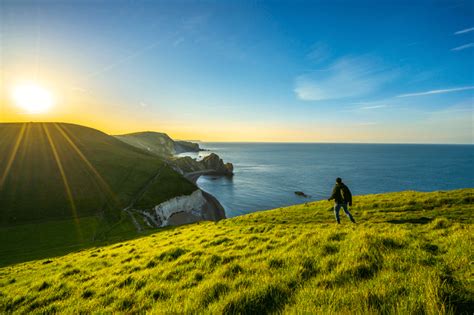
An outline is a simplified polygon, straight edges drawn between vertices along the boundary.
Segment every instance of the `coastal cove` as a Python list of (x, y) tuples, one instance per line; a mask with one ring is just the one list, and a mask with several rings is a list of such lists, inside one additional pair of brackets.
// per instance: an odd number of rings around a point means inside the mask
[[(233, 162), (235, 177), (217, 176), (201, 176), (197, 182), (199, 187), (216, 197), (225, 208), (227, 217), (232, 217), (248, 213), (328, 198), (336, 177), (341, 176), (356, 195), (410, 190), (423, 191), (444, 190), (471, 187), (474, 170), (472, 163), (474, 156), (474, 145), (386, 144), (335, 144), (313, 143), (223, 143), (203, 142), (199, 145), (208, 151), (198, 153), (182, 154), (194, 157), (203, 157), (211, 153), (217, 153), (224, 161)], [(308, 198), (295, 195), (294, 191), (302, 191), (307, 194)]]

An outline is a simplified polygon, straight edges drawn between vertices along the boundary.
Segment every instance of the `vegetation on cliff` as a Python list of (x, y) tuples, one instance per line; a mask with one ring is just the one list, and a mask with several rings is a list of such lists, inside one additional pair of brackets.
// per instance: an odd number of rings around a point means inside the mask
[(165, 133), (146, 131), (148, 132), (139, 132), (114, 136), (118, 139), (132, 146), (155, 155), (166, 158), (169, 158), (175, 154), (186, 152), (198, 152), (201, 150), (199, 144), (187, 141), (176, 141), (171, 138)]

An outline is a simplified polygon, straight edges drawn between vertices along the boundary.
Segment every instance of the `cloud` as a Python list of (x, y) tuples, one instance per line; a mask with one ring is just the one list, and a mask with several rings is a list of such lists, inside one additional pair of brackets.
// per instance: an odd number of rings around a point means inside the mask
[(397, 97), (407, 97), (420, 96), (436, 94), (441, 94), (455, 92), (469, 90), (473, 90), (474, 88), (474, 86), (464, 86), (466, 87), (461, 87), (448, 89), (444, 89), (432, 90), (423, 92), (411, 93), (398, 95)]
[(474, 47), (474, 43), (467, 43), (469, 44), (462, 45), (451, 49), (451, 51), (458, 51), (473, 47)]
[(463, 34), (474, 31), (474, 27), (469, 27), (471, 28), (468, 28), (455, 32), (454, 35), (458, 35)]
[(294, 91), (296, 95), (300, 100), (311, 101), (316, 101), (356, 97), (367, 95), (377, 90), (381, 86), (392, 79), (397, 75), (396, 71), (384, 69), (379, 63), (375, 62), (373, 58), (365, 57), (344, 57), (333, 63), (328, 69), (324, 70), (315, 71), (309, 74), (302, 75), (296, 78)]
[(387, 105), (381, 104), (383, 105), (379, 105), (365, 106), (358, 108), (364, 110), (378, 109), (388, 107)]

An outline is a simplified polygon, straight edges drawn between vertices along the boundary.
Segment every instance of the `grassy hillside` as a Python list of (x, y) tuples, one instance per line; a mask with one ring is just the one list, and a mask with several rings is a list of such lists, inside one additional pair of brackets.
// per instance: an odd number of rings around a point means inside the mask
[(157, 132), (139, 132), (135, 133), (114, 136), (118, 139), (132, 146), (155, 155), (163, 157), (168, 157), (172, 156), (175, 152), (175, 141), (166, 134)]
[[(134, 234), (133, 225), (122, 209), (133, 202), (142, 205), (155, 205), (176, 196), (190, 193), (197, 188), (171, 169), (159, 158), (122, 142), (97, 130), (77, 125), (58, 123), (14, 123), (0, 125), (0, 150), (3, 154), (0, 161), (0, 264), (6, 261), (20, 261), (22, 256), (43, 247), (72, 246), (103, 238), (105, 234)], [(146, 192), (135, 198), (146, 187)]]
[(335, 225), (330, 202), (323, 201), (257, 213), (213, 223), (200, 223), (169, 229), (142, 238), (105, 247), (99, 247), (63, 256), (0, 268), (0, 312), (38, 313), (43, 312), (122, 312), (147, 311), (159, 313), (263, 314), (273, 312), (296, 313), (349, 313), (369, 314), (388, 313), (407, 314), (472, 313), (474, 309), (473, 258), (473, 188), (455, 191), (426, 193), (408, 192), (361, 196), (355, 196), (353, 213), (358, 223), (353, 225), (343, 216), (341, 225)]
[(148, 132), (139, 132), (120, 135), (114, 137), (132, 146), (161, 157), (168, 158), (172, 157), (175, 154), (186, 152), (198, 152), (200, 149), (199, 144), (187, 141), (177, 140), (173, 140), (165, 133), (146, 131)]

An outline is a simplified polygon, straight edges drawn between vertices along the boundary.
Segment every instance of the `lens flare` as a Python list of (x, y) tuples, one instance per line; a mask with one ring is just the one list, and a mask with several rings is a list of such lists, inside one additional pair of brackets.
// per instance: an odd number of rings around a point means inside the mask
[(37, 85), (33, 84), (25, 84), (14, 87), (12, 94), (13, 99), (16, 105), (24, 110), (29, 114), (37, 114), (46, 112), (52, 107), (54, 103), (54, 99), (52, 94), (47, 90)]

